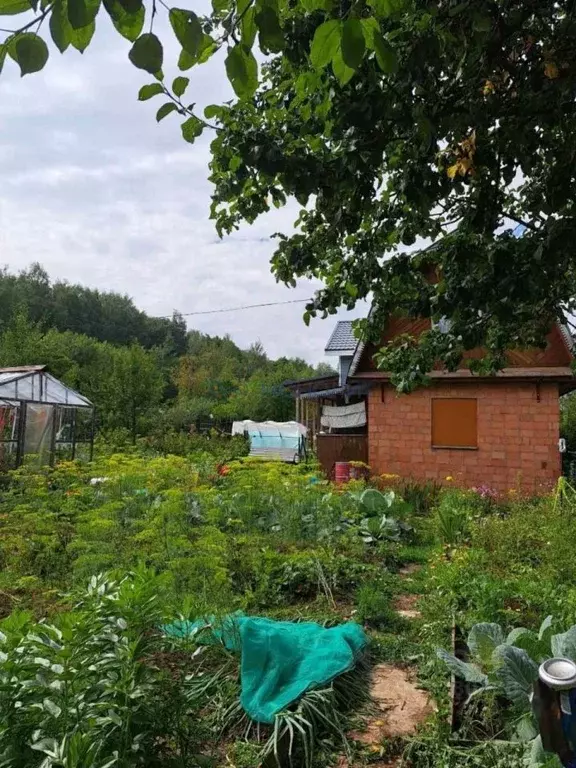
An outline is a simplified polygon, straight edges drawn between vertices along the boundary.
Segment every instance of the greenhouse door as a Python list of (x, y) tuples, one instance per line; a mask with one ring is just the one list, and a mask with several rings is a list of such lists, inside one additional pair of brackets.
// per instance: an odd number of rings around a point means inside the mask
[(53, 452), (54, 428), (55, 406), (51, 405), (27, 403), (25, 409), (24, 456), (34, 455), (39, 466), (50, 463)]

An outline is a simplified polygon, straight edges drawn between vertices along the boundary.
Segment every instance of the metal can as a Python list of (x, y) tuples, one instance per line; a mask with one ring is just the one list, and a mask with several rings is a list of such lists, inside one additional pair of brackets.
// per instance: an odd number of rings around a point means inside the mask
[(539, 668), (539, 681), (554, 693), (561, 721), (562, 731), (571, 752), (571, 760), (564, 765), (576, 766), (574, 759), (576, 755), (576, 664), (571, 660), (564, 658), (552, 658), (542, 663)]

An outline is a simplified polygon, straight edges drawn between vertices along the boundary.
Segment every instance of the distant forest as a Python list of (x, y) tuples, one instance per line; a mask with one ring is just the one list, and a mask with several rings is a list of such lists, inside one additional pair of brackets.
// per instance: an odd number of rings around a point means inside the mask
[(176, 312), (171, 319), (151, 317), (137, 308), (129, 297), (112, 292), (103, 292), (59, 281), (53, 282), (41, 265), (35, 264), (29, 269), (13, 275), (6, 269), (0, 271), (0, 367), (45, 363), (53, 374), (92, 400), (98, 409), (98, 421), (102, 430), (124, 430), (132, 435), (189, 431), (198, 421), (212, 416), (216, 419), (243, 418), (285, 420), (294, 417), (293, 400), (281, 385), (285, 380), (322, 374), (332, 370), (326, 365), (312, 366), (298, 358), (269, 359), (259, 341), (242, 351), (229, 337), (210, 336), (195, 330), (188, 331), (184, 319)]

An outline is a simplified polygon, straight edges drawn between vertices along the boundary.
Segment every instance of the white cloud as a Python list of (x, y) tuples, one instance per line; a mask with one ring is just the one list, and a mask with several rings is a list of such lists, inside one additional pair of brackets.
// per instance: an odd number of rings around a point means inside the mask
[[(189, 312), (309, 297), (315, 286), (302, 282), (294, 291), (277, 284), (268, 267), (275, 246), (269, 235), (276, 231), (291, 232), (296, 206), (276, 211), (230, 237), (219, 240), (209, 216), (210, 186), (208, 180), (209, 136), (192, 146), (184, 144), (174, 115), (157, 125), (153, 116), (161, 101), (137, 102), (137, 91), (150, 77), (132, 67), (126, 58), (129, 45), (100, 21), (94, 41), (83, 57), (71, 51), (62, 57), (54, 50), (44, 72), (21, 79), (17, 67), (8, 61), (0, 79), (0, 159), (4, 177), (0, 193), (0, 262), (17, 271), (38, 260), (54, 278), (131, 295), (139, 307), (154, 315), (170, 314), (174, 309)], [(298, 355), (319, 362), (334, 321), (315, 322), (307, 329), (301, 321), (303, 305), (293, 304), (241, 312), (190, 317), (189, 326), (213, 334), (229, 333), (242, 347), (259, 338), (271, 356)], [(221, 59), (191, 72), (190, 98), (200, 106), (231, 98)], [(167, 58), (176, 61), (176, 49), (167, 49)]]

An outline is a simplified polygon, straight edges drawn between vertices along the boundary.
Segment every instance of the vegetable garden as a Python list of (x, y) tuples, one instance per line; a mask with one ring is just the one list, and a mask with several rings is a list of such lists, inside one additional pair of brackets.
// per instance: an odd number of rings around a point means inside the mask
[[(448, 480), (442, 489), (387, 476), (336, 487), (323, 480), (313, 466), (290, 466), (241, 458), (224, 463), (209, 452), (161, 456), (140, 450), (101, 456), (93, 464), (63, 463), (52, 469), (23, 468), (2, 479), (0, 505), (0, 765), (9, 768), (131, 768), (145, 765), (166, 768), (281, 766), (386, 767), (438, 768), (483, 766), (560, 765), (556, 757), (543, 753), (529, 699), (539, 662), (557, 653), (576, 656), (576, 564), (571, 549), (576, 536), (576, 493), (562, 483), (554, 496), (538, 499), (519, 498), (513, 491), (499, 499), (485, 489), (461, 491)], [(240, 616), (331, 627), (363, 626), (369, 641), (350, 669), (320, 687), (312, 686), (267, 723), (253, 721), (243, 708), (245, 664), (233, 643), (223, 642), (227, 625)], [(468, 686), (454, 716), (449, 684), (452, 672)], [(399, 682), (421, 699), (418, 712), (402, 691), (395, 693)], [(469, 656), (454, 654), (454, 628)], [(180, 635), (163, 629), (173, 622), (192, 628)]]

